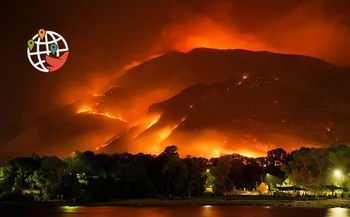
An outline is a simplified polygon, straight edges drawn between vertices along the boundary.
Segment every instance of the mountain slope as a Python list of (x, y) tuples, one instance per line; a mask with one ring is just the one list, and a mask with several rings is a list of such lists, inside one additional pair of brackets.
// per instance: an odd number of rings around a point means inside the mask
[(7, 159), (11, 157), (26, 155), (30, 154), (34, 152), (45, 155), (57, 155), (63, 157), (68, 155), (76, 150), (95, 150), (95, 148), (101, 145), (110, 138), (117, 132), (121, 132), (126, 130), (129, 125), (120, 120), (107, 117), (103, 115), (97, 115), (86, 113), (81, 113), (77, 114), (77, 110), (82, 107), (82, 102), (81, 102), (71, 104), (46, 115), (34, 123), (28, 124), (14, 140), (2, 147), (0, 151), (0, 159)]
[[(126, 150), (135, 151), (154, 152), (167, 141), (181, 145), (188, 143), (188, 153), (200, 153), (196, 144), (203, 143), (205, 147), (247, 148), (261, 150), (290, 141), (285, 147), (297, 147), (303, 144), (316, 144), (347, 140), (346, 134), (347, 126), (345, 122), (350, 111), (348, 84), (350, 77), (349, 68), (343, 68), (312, 57), (241, 50), (220, 50), (199, 48), (186, 53), (172, 52), (146, 62), (131, 69), (115, 81), (115, 87), (110, 89), (102, 96), (96, 97), (90, 102), (80, 102), (60, 109), (27, 126), (17, 137), (1, 150), (1, 155), (18, 154), (28, 154), (34, 151), (45, 154), (54, 154), (65, 155), (75, 150), (93, 150), (102, 145), (108, 145), (100, 151), (121, 151)], [(261, 94), (255, 79), (265, 84), (271, 84), (271, 88), (263, 87)], [(269, 107), (273, 101), (277, 101), (277, 107)], [(251, 127), (252, 122), (264, 124)], [(318, 123), (308, 127), (307, 122), (314, 123)], [(245, 75), (250, 75), (247, 79), (241, 79)], [(244, 84), (238, 85), (238, 82), (244, 80)], [(250, 143), (254, 138), (258, 143)], [(288, 98), (292, 103), (285, 102)], [(248, 148), (244, 144), (251, 144)], [(326, 129), (326, 134), (322, 133)], [(219, 143), (217, 138), (221, 138)]]
[(277, 79), (265, 74), (258, 75), (246, 75), (242, 78), (231, 79), (225, 82), (212, 85), (205, 85), (201, 84), (195, 85), (185, 90), (168, 100), (150, 107), (149, 114), (158, 113), (162, 114), (158, 122), (135, 137), (126, 139), (128, 134), (122, 135), (100, 151), (111, 152), (120, 151), (120, 146), (128, 142), (128, 150), (133, 152), (142, 149), (152, 152), (163, 149), (167, 145), (175, 144), (179, 146), (183, 154), (190, 153), (200, 155), (216, 155), (212, 152), (241, 152), (252, 155), (263, 154), (269, 148), (282, 147), (288, 150), (304, 145), (311, 145), (315, 146), (341, 142), (350, 142), (350, 136), (345, 132), (350, 129), (350, 117), (345, 113), (331, 106), (324, 100), (312, 97), (285, 85)]
[[(263, 73), (278, 79), (282, 84), (315, 97), (323, 98), (336, 106), (340, 106), (350, 113), (350, 105), (347, 100), (350, 96), (350, 94), (347, 88), (347, 83), (350, 78), (350, 73), (345, 69), (318, 59), (310, 57), (298, 55), (279, 54), (262, 51), (257, 52), (242, 50), (220, 50), (199, 48), (186, 53), (182, 53), (172, 52), (146, 62), (130, 70), (115, 82), (116, 86), (127, 88), (130, 94), (129, 100), (124, 102), (132, 102), (132, 109), (140, 113), (145, 113), (149, 104), (151, 104), (162, 101), (180, 92), (181, 90), (197, 83), (210, 84), (224, 81), (234, 76), (240, 76), (244, 73), (252, 73), (256, 74)], [(108, 110), (120, 111), (111, 104), (108, 104)], [(136, 101), (142, 101), (142, 103), (133, 103)]]

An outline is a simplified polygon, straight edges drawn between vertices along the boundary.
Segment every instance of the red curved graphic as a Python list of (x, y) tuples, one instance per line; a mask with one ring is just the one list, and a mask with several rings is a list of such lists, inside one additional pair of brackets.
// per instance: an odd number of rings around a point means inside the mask
[(51, 73), (52, 72), (55, 71), (62, 67), (66, 61), (68, 57), (69, 52), (65, 52), (61, 57), (57, 58), (52, 57), (48, 56), (45, 57), (46, 61), (50, 66), (47, 66), (47, 67)]

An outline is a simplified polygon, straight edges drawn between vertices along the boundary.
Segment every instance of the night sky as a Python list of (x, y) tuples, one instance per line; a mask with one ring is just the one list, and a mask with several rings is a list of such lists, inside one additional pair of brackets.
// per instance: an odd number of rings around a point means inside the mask
[[(1, 77), (0, 141), (8, 140), (16, 134), (20, 128), (41, 116), (64, 105), (89, 96), (96, 91), (105, 91), (104, 87), (113, 81), (121, 68), (133, 60), (142, 60), (153, 54), (163, 53), (172, 50), (181, 50), (177, 43), (181, 43), (177, 30), (195, 25), (195, 21), (205, 17), (239, 33), (238, 36), (247, 35), (256, 37), (264, 43), (255, 49), (270, 49), (288, 53), (293, 52), (316, 56), (341, 65), (350, 65), (350, 22), (350, 2), (346, 0), (305, 1), (297, 0), (265, 0), (234, 0), (230, 1), (188, 0), (138, 0), (66, 1), (12, 1), (6, 0), (0, 2), (0, 17), (2, 51), (0, 60), (2, 64)], [(27, 41), (41, 28), (58, 32), (67, 40), (70, 50), (70, 55), (65, 65), (58, 71), (46, 74), (36, 71), (29, 63), (26, 53)], [(251, 47), (237, 46), (226, 47), (248, 49)], [(191, 30), (183, 33), (190, 34)]]

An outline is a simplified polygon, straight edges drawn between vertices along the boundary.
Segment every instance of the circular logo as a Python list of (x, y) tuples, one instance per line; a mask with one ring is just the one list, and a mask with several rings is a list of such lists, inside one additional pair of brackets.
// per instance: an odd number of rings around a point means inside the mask
[(45, 31), (44, 29), (40, 29), (37, 34), (32, 37), (28, 42), (27, 55), (30, 62), (34, 68), (42, 72), (52, 72), (57, 70), (61, 68), (65, 63), (68, 57), (69, 51), (68, 45), (65, 39), (59, 34), (55, 32), (51, 31)]

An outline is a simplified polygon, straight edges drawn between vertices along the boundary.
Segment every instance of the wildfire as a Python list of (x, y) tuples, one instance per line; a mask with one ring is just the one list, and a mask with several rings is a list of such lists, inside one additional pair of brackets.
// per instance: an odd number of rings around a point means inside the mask
[(157, 119), (153, 121), (147, 126), (147, 130), (148, 129), (158, 122), (158, 119)]
[(246, 72), (242, 77), (243, 80), (246, 80), (249, 76), (248, 72), (247, 74)]
[(159, 138), (161, 141), (162, 142), (168, 138), (172, 133), (180, 124), (186, 120), (186, 118), (182, 118), (180, 122), (181, 123), (176, 124), (172, 126), (167, 127), (160, 132), (159, 137)]
[(104, 96), (104, 94), (100, 94), (94, 93), (93, 96), (98, 97)]
[(106, 142), (105, 144), (100, 146), (96, 148), (97, 151), (102, 148), (107, 146), (112, 142), (120, 137), (119, 135), (115, 137), (114, 137)]
[(76, 113), (85, 113), (95, 115), (99, 115), (107, 117), (112, 119), (116, 119), (126, 123), (129, 123), (129, 121), (122, 119), (124, 118), (114, 116), (108, 113), (104, 113), (98, 112), (93, 111), (91, 108), (84, 108), (80, 110)]
[(133, 61), (128, 64), (124, 66), (123, 70), (126, 71), (127, 71), (141, 64), (142, 63), (144, 62), (141, 61)]
[(97, 151), (101, 148), (105, 147), (109, 144), (104, 144), (104, 145), (97, 147), (96, 150)]

